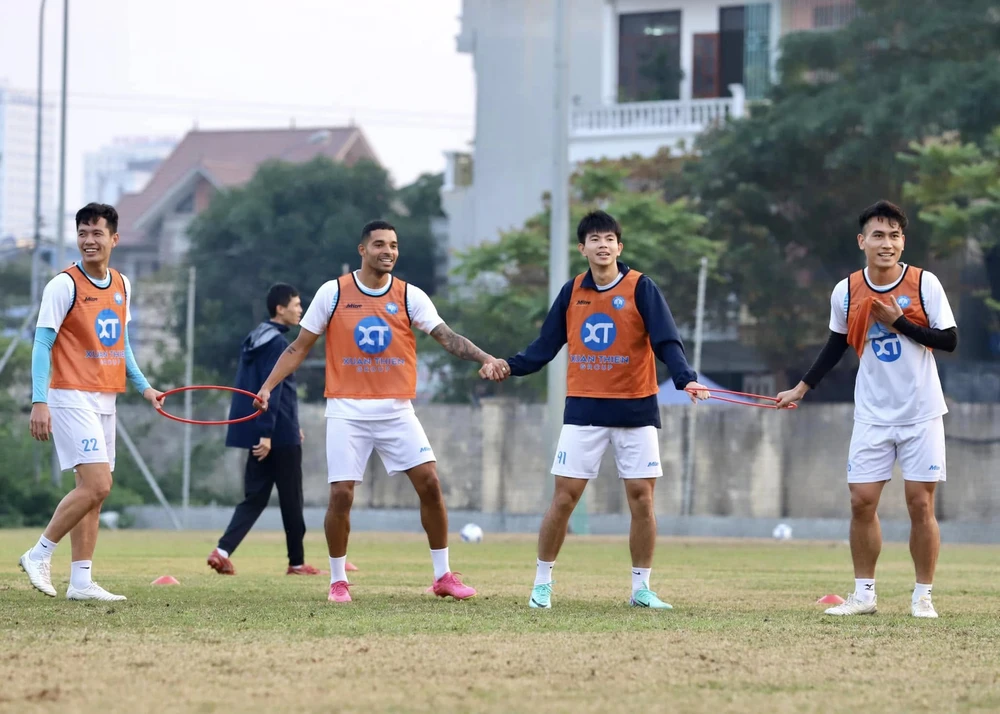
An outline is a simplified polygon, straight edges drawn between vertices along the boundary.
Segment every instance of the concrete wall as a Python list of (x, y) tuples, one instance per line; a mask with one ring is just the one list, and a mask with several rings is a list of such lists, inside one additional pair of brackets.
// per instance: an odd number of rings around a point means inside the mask
[[(697, 433), (694, 443), (693, 515), (765, 519), (775, 518), (842, 519), (850, 516), (845, 466), (853, 422), (853, 405), (807, 405), (792, 413), (702, 404), (697, 407)], [(487, 513), (540, 514), (548, 506), (544, 493), (553, 454), (544, 440), (544, 407), (493, 398), (480, 406), (427, 405), (416, 408), (434, 449), (449, 508)], [(939, 514), (942, 519), (980, 522), (1000, 518), (1000, 405), (954, 405), (946, 418), (949, 481), (939, 489)], [(688, 423), (694, 409), (687, 407), (663, 407), (660, 440), (664, 477), (657, 486), (657, 513), (663, 517), (675, 516), (680, 512)], [(303, 405), (305, 492), (308, 505), (325, 505), (327, 491), (325, 460), (325, 419), (321, 405)], [(404, 475), (387, 475), (377, 456), (373, 456), (356, 496), (355, 508), (380, 509), (417, 508), (417, 501)], [(591, 514), (626, 514), (628, 509), (615, 470), (612, 452), (605, 455), (600, 476), (587, 490), (587, 506)], [(209, 486), (221, 502), (233, 502), (241, 495), (244, 452), (230, 450), (211, 473), (194, 473), (192, 482)], [(158, 423), (137, 441), (153, 467), (180, 455), (181, 431), (175, 424)], [(885, 519), (907, 519), (899, 471), (883, 496), (880, 512)], [(224, 428), (196, 428), (196, 439), (222, 440)]]

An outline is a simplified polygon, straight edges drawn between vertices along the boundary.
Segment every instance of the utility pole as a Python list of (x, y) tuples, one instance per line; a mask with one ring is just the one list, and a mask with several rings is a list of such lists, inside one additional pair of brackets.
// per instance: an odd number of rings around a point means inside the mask
[(65, 269), (65, 207), (67, 108), (68, 58), (69, 12), (69, 0), (64, 0), (63, 52), (62, 65), (61, 108), (60, 107), (61, 119), (59, 193), (59, 204), (57, 220), (57, 244), (56, 259), (53, 267), (56, 272)]
[[(191, 387), (193, 380), (194, 338), (195, 297), (196, 281), (196, 267), (190, 266), (189, 271), (186, 317), (186, 347), (185, 384)], [(182, 517), (185, 529), (188, 525), (191, 471), (192, 427), (191, 423), (185, 423), (183, 438), (182, 496)], [(189, 422), (192, 418), (192, 391), (188, 390), (184, 394), (184, 416)]]
[[(549, 240), (549, 304), (555, 302), (563, 286), (569, 279), (569, 168), (568, 145), (569, 114), (568, 29), (567, 0), (554, 0), (554, 72), (553, 153)], [(547, 368), (547, 417), (549, 451), (554, 455), (561, 429), (566, 390), (567, 350), (564, 346)], [(571, 519), (572, 530), (576, 533), (587, 532), (586, 502), (582, 497)], [(546, 482), (546, 495), (550, 495), (555, 485), (550, 477)]]
[[(67, 126), (66, 109), (68, 69), (69, 0), (64, 0), (63, 52), (62, 61), (61, 116), (59, 209), (57, 219), (57, 244), (56, 259), (53, 267), (56, 272), (64, 270), (65, 248), (65, 232), (64, 228), (66, 173), (66, 132)], [(52, 481), (55, 486), (61, 486), (62, 475), (58, 462), (57, 456), (53, 453), (52, 460)]]

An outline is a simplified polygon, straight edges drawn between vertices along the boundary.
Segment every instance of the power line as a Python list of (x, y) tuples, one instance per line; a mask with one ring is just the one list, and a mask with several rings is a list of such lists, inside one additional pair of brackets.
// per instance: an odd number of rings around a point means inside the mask
[[(153, 107), (165, 113), (200, 113), (226, 110), (230, 113), (245, 115), (266, 114), (279, 114), (284, 116), (291, 112), (325, 115), (335, 112), (372, 115), (382, 117), (423, 121), (472, 124), (473, 116), (466, 114), (415, 111), (350, 105), (326, 104), (290, 104), (269, 102), (215, 99), (211, 98), (169, 95), (112, 94), (81, 92), (71, 92), (67, 95), (76, 101), (74, 106), (94, 105), (98, 108), (113, 110), (126, 110), (122, 107), (112, 108), (115, 103), (130, 104), (148, 113)], [(16, 90), (24, 93), (29, 90)]]
[(320, 122), (336, 124), (359, 124), (404, 129), (449, 129), (467, 131), (473, 128), (472, 124), (440, 122), (386, 118), (368, 115), (357, 115), (347, 116), (321, 112), (309, 113), (300, 112), (292, 113), (277, 111), (269, 112), (227, 111), (220, 109), (207, 111), (199, 110), (185, 110), (181, 108), (163, 109), (152, 109), (147, 106), (120, 106), (92, 105), (70, 102), (70, 106), (77, 110), (113, 113), (149, 114), (183, 116), (198, 119), (211, 116), (242, 119), (296, 121), (307, 118)]

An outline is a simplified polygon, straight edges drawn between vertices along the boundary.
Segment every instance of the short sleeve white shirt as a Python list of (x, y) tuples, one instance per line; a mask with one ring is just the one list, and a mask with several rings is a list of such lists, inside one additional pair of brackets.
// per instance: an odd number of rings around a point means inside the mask
[[(56, 340), (60, 339), (58, 334), (75, 298), (75, 285), (72, 278), (66, 273), (59, 273), (50, 280), (43, 290), (36, 327), (51, 328), (57, 333)], [(82, 409), (101, 414), (114, 414), (116, 410), (116, 394), (59, 389), (48, 389), (48, 404), (50, 408), (67, 408)], [(122, 275), (126, 293), (126, 325), (131, 320), (130, 305), (132, 294), (131, 284), (127, 277)], [(111, 277), (110, 273), (104, 281), (96, 280), (84, 272), (88, 279), (98, 287), (105, 287), (110, 284)]]
[[(855, 390), (855, 420), (860, 423), (885, 426), (914, 424), (933, 419), (948, 413), (933, 352), (908, 337), (890, 332), (887, 327), (876, 322), (870, 328), (861, 357)], [(921, 283), (921, 296), (931, 329), (956, 328), (956, 321), (943, 287), (936, 275), (924, 270)], [(830, 331), (847, 335), (848, 330), (849, 286), (847, 278), (838, 283), (831, 295)], [(879, 286), (868, 283), (877, 292), (890, 295), (902, 279), (902, 275), (890, 285)]]
[[(390, 419), (402, 413), (413, 411), (412, 403), (405, 399), (360, 399), (328, 398), (325, 417), (358, 420), (375, 420)], [(301, 328), (318, 335), (324, 334), (335, 309), (339, 296), (339, 285), (336, 279), (325, 283), (319, 288), (300, 323)], [(430, 298), (422, 289), (409, 283), (407, 291), (407, 309), (414, 327), (428, 334), (444, 322)], [(370, 290), (357, 279), (356, 284), (365, 294), (378, 297), (385, 294), (391, 288), (393, 279), (391, 275), (386, 286), (377, 290)]]

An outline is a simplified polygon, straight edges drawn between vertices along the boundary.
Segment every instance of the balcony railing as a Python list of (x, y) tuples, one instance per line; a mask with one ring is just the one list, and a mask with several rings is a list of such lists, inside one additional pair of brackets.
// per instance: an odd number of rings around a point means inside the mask
[(623, 103), (587, 109), (575, 109), (570, 114), (570, 137), (577, 138), (635, 135), (656, 133), (699, 132), (713, 125), (724, 122), (728, 118), (739, 118), (744, 114), (745, 96), (741, 85), (731, 85), (732, 98), (693, 99), (689, 100)]

